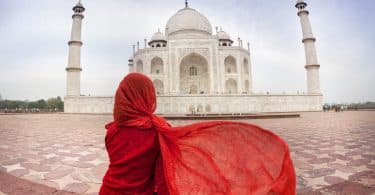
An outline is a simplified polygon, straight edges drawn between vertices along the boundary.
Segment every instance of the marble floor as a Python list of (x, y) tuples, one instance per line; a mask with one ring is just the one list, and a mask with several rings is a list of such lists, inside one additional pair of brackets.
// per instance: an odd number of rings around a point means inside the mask
[[(102, 177), (108, 165), (108, 159), (104, 144), (104, 125), (112, 119), (110, 115), (43, 114), (26, 114), (24, 115), (0, 115), (0, 194), (97, 194), (99, 189)], [(317, 112), (302, 113), (300, 118), (243, 120), (243, 122), (255, 123), (276, 132), (288, 142), (297, 174), (297, 194), (351, 194), (360, 195), (375, 194), (375, 111), (350, 111), (337, 113), (331, 112), (327, 113)], [(194, 122), (183, 120), (169, 121), (176, 126)]]

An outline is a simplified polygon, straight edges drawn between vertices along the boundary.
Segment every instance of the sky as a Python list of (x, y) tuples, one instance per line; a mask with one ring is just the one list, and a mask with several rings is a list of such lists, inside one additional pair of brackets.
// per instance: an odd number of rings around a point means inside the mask
[[(72, 22), (72, 8), (78, 0), (0, 0), (0, 94), (3, 99), (24, 100), (34, 100), (65, 95), (66, 75), (65, 69), (67, 65), (68, 45)], [(264, 93), (268, 91), (272, 93), (294, 93), (306, 91), (306, 77), (304, 53), (301, 28), (294, 0), (189, 0), (189, 6), (197, 10), (207, 17), (213, 27), (217, 26), (229, 33), (235, 42), (238, 37), (251, 44), (251, 60), (254, 92)], [(375, 38), (374, 13), (375, 0), (305, 0), (308, 5), (309, 15), (314, 35), (317, 40), (316, 45), (320, 70), (321, 86), (325, 103), (342, 103), (375, 101)], [(81, 0), (85, 8), (82, 33), (83, 42), (81, 64), (83, 70), (81, 74), (81, 94), (113, 96), (119, 82), (128, 72), (128, 60), (132, 52), (132, 45), (139, 41), (143, 47), (143, 38), (149, 39), (159, 29), (164, 30), (166, 23), (171, 16), (184, 6), (184, 0), (163, 0), (159, 1), (149, 0)]]

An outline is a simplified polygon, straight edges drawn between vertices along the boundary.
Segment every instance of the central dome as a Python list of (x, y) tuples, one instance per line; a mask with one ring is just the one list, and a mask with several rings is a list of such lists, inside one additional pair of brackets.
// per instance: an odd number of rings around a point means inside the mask
[(207, 34), (211, 35), (212, 33), (212, 27), (210, 23), (206, 17), (194, 9), (187, 7), (185, 8), (180, 10), (169, 19), (166, 26), (167, 30), (167, 35), (177, 34), (177, 33), (189, 31), (196, 31)]

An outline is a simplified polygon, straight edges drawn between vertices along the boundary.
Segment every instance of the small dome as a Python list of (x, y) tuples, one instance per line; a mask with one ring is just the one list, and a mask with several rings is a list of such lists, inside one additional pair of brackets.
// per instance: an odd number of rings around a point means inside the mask
[(185, 32), (190, 30), (202, 32), (211, 35), (212, 33), (212, 27), (210, 23), (206, 17), (194, 9), (187, 7), (185, 8), (180, 10), (169, 19), (166, 26), (167, 30), (168, 30), (167, 35), (170, 35), (174, 33)]
[(80, 0), (72, 9), (74, 12), (78, 13), (82, 13), (86, 10), (85, 9), (82, 4)]
[(307, 6), (307, 4), (302, 0), (297, 0), (295, 7), (298, 8), (301, 6), (301, 8), (303, 8)]
[(231, 40), (229, 34), (222, 30), (218, 32), (217, 35), (218, 39), (221, 40)]
[(150, 42), (159, 41), (166, 41), (166, 36), (165, 38), (164, 34), (159, 31), (155, 33), (152, 37)]

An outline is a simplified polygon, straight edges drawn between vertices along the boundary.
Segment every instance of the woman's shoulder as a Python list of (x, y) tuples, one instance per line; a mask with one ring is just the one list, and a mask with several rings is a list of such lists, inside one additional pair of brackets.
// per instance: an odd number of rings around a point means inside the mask
[(109, 130), (112, 129), (116, 128), (116, 124), (113, 120), (112, 122), (108, 123), (105, 125), (105, 129)]
[(154, 132), (152, 128), (148, 129), (142, 129), (135, 127), (130, 127), (120, 126), (115, 123), (117, 122), (111, 122), (105, 125), (106, 130), (107, 128), (106, 136), (106, 140), (111, 139), (114, 137), (123, 136), (141, 136), (145, 134), (149, 134)]

